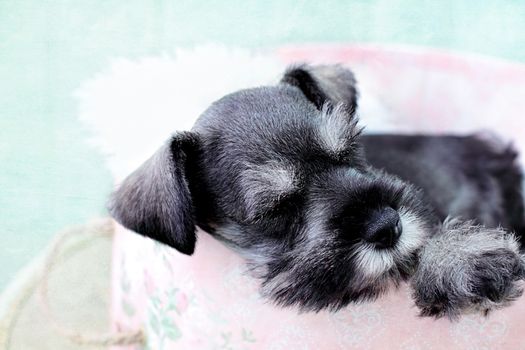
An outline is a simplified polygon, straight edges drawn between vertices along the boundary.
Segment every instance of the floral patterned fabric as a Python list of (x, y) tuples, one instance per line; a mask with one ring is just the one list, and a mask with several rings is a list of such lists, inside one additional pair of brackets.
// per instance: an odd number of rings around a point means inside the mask
[[(257, 281), (249, 276), (241, 259), (234, 253), (199, 229), (197, 248), (193, 257), (185, 256), (168, 247), (133, 233), (117, 225), (113, 256), (112, 325), (115, 330), (145, 329), (148, 343), (143, 347), (130, 345), (129, 349), (228, 349), (235, 350), (262, 349), (266, 350), (289, 349), (525, 349), (525, 299), (521, 298), (510, 307), (493, 313), (488, 318), (472, 315), (463, 317), (459, 322), (419, 318), (406, 286), (402, 286), (376, 302), (352, 305), (338, 312), (300, 313), (296, 310), (276, 307), (261, 298), (257, 290)], [(472, 57), (458, 57), (434, 51), (364, 47), (302, 47), (281, 49), (278, 54), (283, 61), (343, 62), (353, 68), (360, 83), (363, 98), (371, 98), (380, 102), (369, 103), (370, 108), (361, 112), (362, 123), (372, 125), (372, 131), (418, 132), (466, 132), (486, 128), (513, 140), (517, 147), (525, 152), (525, 123), (521, 115), (525, 109), (525, 68), (518, 65)]]
[[(120, 330), (131, 330), (142, 327), (147, 335), (146, 349), (266, 349), (271, 350), (292, 349), (525, 349), (525, 336), (522, 323), (525, 313), (525, 300), (521, 299), (511, 307), (494, 313), (488, 318), (468, 316), (457, 322), (419, 318), (405, 286), (376, 302), (352, 305), (336, 313), (325, 312), (300, 314), (295, 310), (275, 307), (260, 298), (257, 292), (257, 283), (245, 273), (242, 261), (225, 247), (204, 232), (199, 231), (199, 245), (194, 257), (186, 257), (167, 247), (119, 227), (115, 240), (114, 268), (115, 283), (113, 293), (113, 327)], [(128, 349), (142, 349), (139, 345)]]

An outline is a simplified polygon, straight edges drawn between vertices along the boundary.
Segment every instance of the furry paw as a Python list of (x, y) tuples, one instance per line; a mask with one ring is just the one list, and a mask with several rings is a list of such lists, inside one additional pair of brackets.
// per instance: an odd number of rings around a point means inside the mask
[(521, 295), (523, 290), (520, 281), (524, 276), (524, 262), (519, 253), (518, 244), (514, 236), (501, 229), (493, 229), (475, 225), (471, 222), (461, 222), (457, 220), (447, 220), (434, 237), (430, 239), (421, 252), (419, 266), (412, 280), (413, 295), (416, 304), (421, 310), (421, 316), (432, 316), (437, 318), (445, 316), (454, 319), (465, 313), (472, 312), (479, 312), (485, 315), (490, 311), (507, 305)]

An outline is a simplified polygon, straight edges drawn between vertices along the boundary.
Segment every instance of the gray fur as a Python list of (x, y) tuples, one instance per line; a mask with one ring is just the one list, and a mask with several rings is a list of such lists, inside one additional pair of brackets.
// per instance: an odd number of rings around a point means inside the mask
[(514, 236), (499, 228), (487, 228), (469, 221), (462, 221), (458, 219), (448, 219), (439, 229), (438, 233), (426, 243), (420, 254), (419, 266), (411, 281), (416, 304), (421, 310), (422, 315), (443, 316), (455, 318), (466, 312), (481, 312), (486, 314), (490, 311), (507, 305), (521, 295), (523, 291), (519, 282), (524, 276), (523, 261), (519, 251), (519, 245)]
[(299, 179), (292, 165), (285, 162), (271, 161), (261, 165), (247, 164), (240, 177), (241, 184), (248, 215), (251, 221), (265, 214), (267, 210), (271, 209), (273, 203), (299, 190)]
[(343, 151), (351, 148), (357, 137), (361, 132), (361, 128), (357, 127), (357, 118), (352, 118), (352, 121), (348, 121), (349, 117), (345, 109), (346, 104), (342, 103), (338, 103), (334, 108), (324, 105), (319, 119), (318, 133), (318, 137), (327, 153), (330, 153), (337, 157)]
[(339, 64), (332, 65), (319, 65), (306, 67), (307, 69), (317, 81), (321, 89), (334, 104), (337, 104), (342, 102), (350, 106), (356, 106), (357, 104), (358, 93), (356, 87), (356, 82), (354, 76), (350, 70)]
[[(338, 309), (352, 302), (371, 300), (412, 277), (415, 300), (423, 315), (456, 317), (467, 310), (485, 311), (504, 306), (522, 293), (516, 282), (523, 275), (517, 242), (509, 232), (515, 232), (520, 238), (525, 232), (525, 219), (521, 189), (522, 178), (514, 150), (476, 136), (362, 135), (356, 115), (357, 91), (353, 74), (342, 66), (301, 66), (289, 69), (278, 86), (261, 87), (235, 92), (213, 103), (201, 116), (191, 132), (174, 135), (153, 157), (124, 181), (112, 197), (110, 208), (112, 215), (126, 227), (167, 244), (186, 254), (191, 254), (195, 246), (195, 225), (199, 226), (243, 256), (255, 277), (261, 280), (261, 293), (277, 304), (307, 310)], [(465, 217), (465, 222), (448, 221), (440, 225), (448, 215)]]
[(185, 165), (187, 154), (185, 150), (196, 145), (197, 141), (193, 134), (187, 132), (175, 135), (168, 141), (149, 159), (140, 167), (125, 179), (111, 198), (108, 207), (113, 217), (118, 221), (124, 223), (127, 227), (171, 246), (186, 254), (192, 254), (195, 247), (195, 225), (192, 200), (188, 181), (185, 175), (186, 169)]

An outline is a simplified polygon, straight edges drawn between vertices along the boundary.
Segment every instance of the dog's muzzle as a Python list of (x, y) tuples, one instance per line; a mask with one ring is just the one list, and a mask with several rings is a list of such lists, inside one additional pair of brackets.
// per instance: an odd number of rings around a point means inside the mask
[(385, 207), (373, 211), (370, 218), (364, 238), (368, 242), (374, 244), (376, 248), (381, 249), (392, 248), (397, 242), (402, 232), (402, 226), (399, 214), (392, 207)]

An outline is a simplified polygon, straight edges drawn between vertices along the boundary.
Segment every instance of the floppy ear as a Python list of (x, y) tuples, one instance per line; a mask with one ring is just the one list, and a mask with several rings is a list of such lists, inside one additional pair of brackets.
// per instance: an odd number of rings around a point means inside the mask
[(116, 191), (112, 194), (108, 206), (111, 215), (123, 226), (136, 232), (171, 246), (185, 254), (192, 255), (196, 242), (194, 212), (187, 171), (189, 162), (198, 160), (189, 158), (195, 156), (198, 145), (198, 139), (196, 134), (189, 132), (183, 132), (175, 135), (162, 146), (151, 158), (125, 179)]
[(344, 103), (351, 113), (356, 110), (358, 94), (356, 87), (356, 81), (352, 72), (348, 69), (338, 64), (332, 65), (305, 65), (290, 67), (285, 73), (281, 81), (283, 83), (289, 84), (298, 87), (309, 101), (313, 103), (320, 111), (326, 103), (335, 106), (340, 103)]

